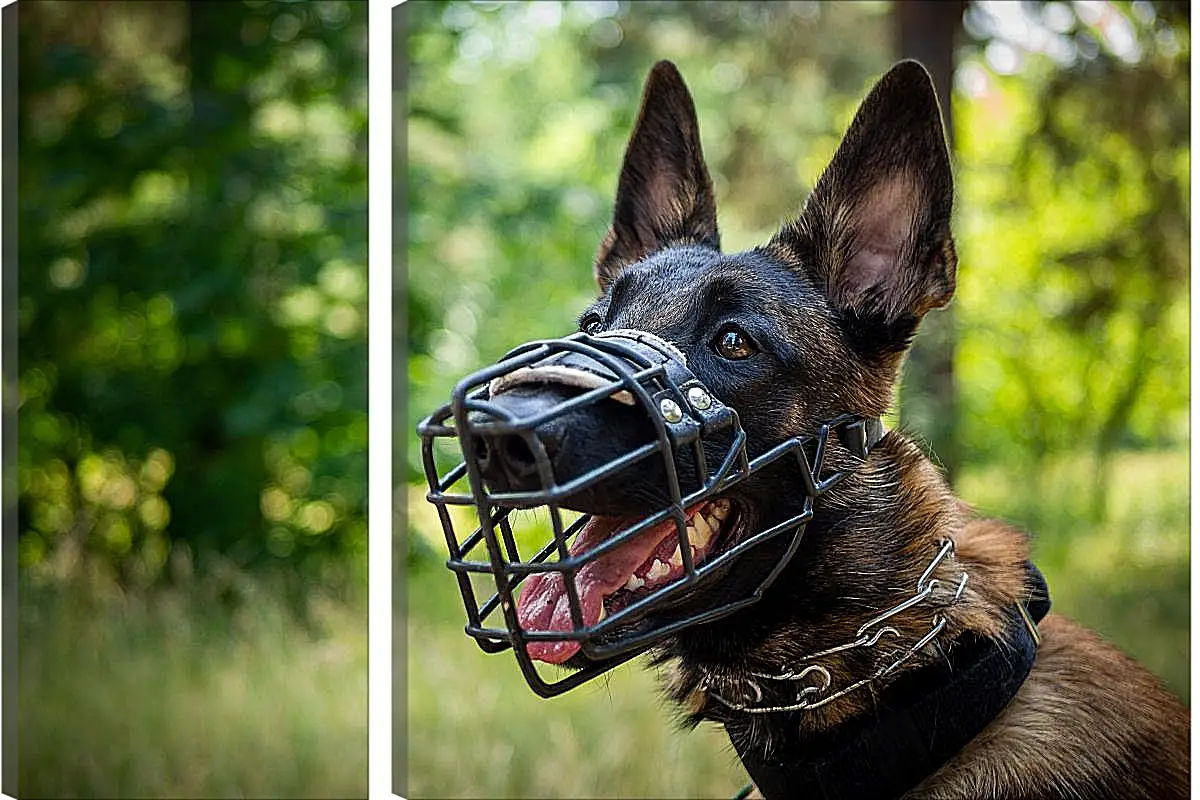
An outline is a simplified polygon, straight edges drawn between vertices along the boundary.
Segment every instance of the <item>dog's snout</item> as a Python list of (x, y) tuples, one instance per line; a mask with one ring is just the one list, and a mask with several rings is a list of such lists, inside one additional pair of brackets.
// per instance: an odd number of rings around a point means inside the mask
[[(525, 484), (539, 477), (538, 460), (526, 439), (518, 434), (482, 434), (475, 438), (475, 457), (484, 478), (495, 485), (512, 485), (516, 488), (525, 488)], [(551, 464), (558, 451), (558, 442), (555, 436), (535, 433)]]
[[(566, 509), (617, 517), (631, 510), (670, 501), (672, 483), (685, 492), (694, 490), (704, 471), (694, 451), (678, 452), (664, 426), (658, 401), (652, 398), (667, 383), (685, 387), (693, 379), (682, 356), (669, 344), (646, 332), (626, 331), (588, 352), (564, 348), (530, 364), (516, 365), (488, 381), (486, 402), (476, 405), (469, 420), (475, 463), (489, 493), (525, 496), (497, 500), (517, 505), (549, 493)], [(667, 424), (680, 422), (666, 416)]]
[[(613, 397), (578, 406), (569, 402), (586, 390), (580, 387), (548, 384), (514, 386), (489, 397), (490, 412), (472, 413), (471, 423), (474, 458), (488, 490), (497, 493), (538, 492), (575, 481), (592, 471), (604, 467), (653, 440), (655, 432), (644, 410)], [(563, 499), (564, 507), (591, 513), (620, 513), (627, 504), (621, 487), (650, 484), (649, 493), (663, 483), (656, 475), (662, 468), (660, 456), (652, 466), (640, 460), (636, 477), (626, 473), (579, 489)]]
[(500, 442), (503, 462), (508, 465), (515, 477), (522, 479), (535, 476), (537, 472), (537, 464), (536, 459), (527, 443), (522, 438), (514, 436), (507, 436)]
[(553, 418), (522, 430), (521, 422), (543, 417), (564, 399), (559, 392), (519, 388), (494, 396), (490, 402), (503, 413), (508, 429), (501, 431), (490, 431), (497, 420), (476, 417), (474, 444), (475, 459), (485, 480), (495, 489), (502, 491), (527, 491), (541, 488), (543, 466), (539, 462), (544, 454), (545, 467), (553, 469), (565, 437), (563, 423)]

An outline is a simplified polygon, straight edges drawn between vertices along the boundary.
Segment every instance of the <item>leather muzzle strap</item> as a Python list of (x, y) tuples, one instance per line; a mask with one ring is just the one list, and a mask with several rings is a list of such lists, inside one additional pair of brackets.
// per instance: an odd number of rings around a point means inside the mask
[(735, 741), (742, 762), (766, 800), (889, 800), (900, 797), (934, 773), (983, 730), (1013, 698), (1031, 671), (1039, 640), (1036, 625), (1050, 609), (1049, 591), (1039, 570), (1029, 562), (1029, 601), (1011, 609), (1003, 639), (998, 641), (967, 633), (956, 641), (945, 658), (902, 677), (878, 697), (877, 710), (866, 719), (847, 722), (815, 741), (801, 741), (797, 732), (766, 759)]

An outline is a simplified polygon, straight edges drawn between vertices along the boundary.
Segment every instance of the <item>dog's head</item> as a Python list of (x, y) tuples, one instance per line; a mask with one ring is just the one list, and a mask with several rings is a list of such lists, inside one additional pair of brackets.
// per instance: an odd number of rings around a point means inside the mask
[(580, 317), (583, 329), (636, 328), (654, 332), (681, 347), (696, 370), (741, 415), (757, 445), (810, 430), (817, 421), (847, 411), (873, 416), (887, 411), (902, 356), (926, 311), (947, 304), (954, 290), (956, 259), (951, 236), (952, 178), (937, 100), (928, 73), (910, 60), (892, 68), (863, 101), (838, 150), (797, 217), (785, 223), (768, 244), (740, 254), (722, 255), (711, 182), (703, 159), (693, 103), (675, 66), (662, 61), (651, 72), (621, 173), (612, 225), (599, 250), (594, 268), (602, 296)]
[[(720, 402), (737, 412), (751, 458), (793, 437), (811, 434), (826, 420), (845, 414), (876, 418), (888, 410), (904, 352), (925, 312), (948, 302), (954, 290), (956, 261), (950, 230), (952, 179), (938, 105), (930, 77), (915, 61), (898, 64), (872, 89), (799, 215), (784, 224), (767, 244), (738, 254), (722, 254), (713, 192), (691, 96), (674, 65), (660, 61), (650, 74), (621, 172), (611, 226), (594, 261), (600, 296), (580, 315), (580, 331), (596, 336), (627, 330), (646, 332), (673, 349), (667, 353)], [(656, 430), (643, 405), (614, 398), (550, 414), (614, 368), (574, 352), (554, 370), (527, 371), (527, 379), (493, 382), (489, 402), (510, 419), (541, 419), (533, 430), (543, 466), (526, 436), (480, 436), (475, 445), (480, 476), (495, 493), (537, 489), (548, 463), (560, 485), (655, 440)], [(717, 496), (687, 509), (693, 560), (701, 562), (796, 514), (804, 500), (785, 464), (751, 475)], [(660, 459), (643, 460), (562, 499), (562, 505), (593, 515), (572, 546), (572, 555), (600, 545), (613, 531), (670, 503), (661, 472), (673, 469), (685, 494), (703, 481), (691, 458), (678, 457), (669, 467)], [(577, 578), (584, 623), (591, 624), (677, 576), (682, 567), (674, 525), (669, 520), (604, 557)], [(744, 593), (779, 565), (783, 544), (746, 554), (685, 598), (627, 625), (637, 628)], [(526, 630), (570, 630), (564, 580), (539, 575), (525, 582), (518, 614)], [(548, 662), (585, 663), (574, 642), (531, 643), (529, 653)], [(705, 444), (716, 462), (731, 440), (725, 435)]]

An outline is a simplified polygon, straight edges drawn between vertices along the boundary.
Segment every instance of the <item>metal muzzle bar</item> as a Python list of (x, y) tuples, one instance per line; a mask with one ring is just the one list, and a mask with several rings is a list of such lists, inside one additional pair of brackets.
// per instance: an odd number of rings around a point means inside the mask
[[(466, 631), (487, 653), (512, 648), (527, 682), (540, 696), (554, 696), (612, 668), (683, 628), (724, 617), (757, 601), (795, 553), (816, 497), (845, 477), (845, 470), (825, 475), (822, 466), (830, 434), (836, 434), (853, 453), (864, 457), (877, 435), (868, 426), (879, 422), (844, 415), (820, 427), (814, 435), (790, 439), (751, 460), (737, 413), (721, 402), (688, 368), (683, 353), (660, 338), (644, 331), (612, 331), (529, 343), (458, 382), (448, 402), (419, 424), (429, 501), (436, 508), (467, 615)], [(781, 460), (793, 461), (797, 495), (805, 498), (801, 512), (763, 531), (744, 531), (700, 563), (694, 564), (686, 531), (686, 511), (721, 495), (751, 474)], [(576, 578), (581, 570), (657, 526), (674, 523), (683, 574), (590, 625), (584, 619)], [(783, 557), (747, 595), (682, 612), (680, 602), (737, 558), (770, 542), (782, 542)], [(571, 520), (570, 506), (584, 512), (635, 480), (640, 498), (657, 493), (663, 501), (640, 518), (631, 517), (603, 540), (573, 554), (570, 546), (593, 517), (588, 512)], [(517, 614), (518, 588), (533, 575), (561, 576), (570, 613), (571, 630), (523, 629)], [(552, 682), (542, 678), (526, 648), (535, 642), (576, 642), (583, 657), (584, 669)], [(618, 443), (612, 451), (575, 453), (570, 446), (583, 428), (602, 421), (600, 444)], [(475, 520), (467, 521), (455, 507), (473, 507)], [(518, 463), (496, 468), (491, 459), (503, 457)], [(625, 441), (625, 428), (641, 431)]]

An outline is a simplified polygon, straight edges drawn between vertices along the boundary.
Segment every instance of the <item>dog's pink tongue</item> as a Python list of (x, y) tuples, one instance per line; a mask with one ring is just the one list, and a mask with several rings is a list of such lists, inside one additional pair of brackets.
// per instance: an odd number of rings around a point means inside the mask
[[(599, 621), (604, 599), (626, 584), (635, 571), (655, 550), (666, 534), (675, 532), (673, 519), (668, 518), (665, 522), (648, 529), (632, 540), (584, 565), (576, 574), (575, 582), (580, 602), (583, 626), (591, 626)], [(560, 572), (530, 575), (525, 581), (517, 603), (517, 616), (522, 629), (529, 631), (569, 631), (573, 629), (565, 582)], [(636, 522), (637, 518), (603, 517), (593, 516), (578, 534), (569, 551), (573, 557), (594, 548), (615, 531)], [(526, 646), (530, 657), (552, 664), (562, 664), (580, 649), (577, 641), (532, 641)]]

